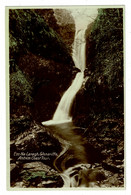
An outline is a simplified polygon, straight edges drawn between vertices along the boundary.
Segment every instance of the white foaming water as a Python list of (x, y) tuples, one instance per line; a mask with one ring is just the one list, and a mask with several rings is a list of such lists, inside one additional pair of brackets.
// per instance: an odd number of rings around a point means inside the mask
[(75, 36), (75, 38), (73, 48), (73, 52), (72, 56), (76, 67), (82, 71), (84, 71), (86, 67), (86, 46), (85, 33), (86, 29), (84, 29), (76, 31)]
[(78, 72), (76, 76), (72, 83), (72, 84), (67, 90), (61, 99), (60, 103), (59, 104), (53, 117), (53, 120), (56, 121), (67, 120), (71, 120), (70, 113), (70, 108), (72, 104), (74, 98), (77, 92), (78, 92), (82, 85), (83, 81), (83, 72)]
[(86, 29), (82, 29), (84, 30), (80, 30), (76, 31), (75, 36), (75, 38), (73, 48), (73, 52), (72, 56), (76, 67), (81, 71), (76, 74), (76, 76), (71, 85), (64, 94), (61, 99), (56, 110), (52, 119), (52, 120), (47, 121), (41, 123), (44, 125), (50, 125), (63, 123), (70, 122), (72, 121), (72, 117), (70, 116), (70, 112), (73, 101), (77, 93), (80, 89), (82, 85), (84, 78), (84, 72), (86, 65), (86, 46), (85, 33)]

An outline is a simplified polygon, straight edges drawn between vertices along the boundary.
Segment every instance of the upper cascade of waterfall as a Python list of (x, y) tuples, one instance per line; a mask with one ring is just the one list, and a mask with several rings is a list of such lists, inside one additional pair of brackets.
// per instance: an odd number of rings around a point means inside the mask
[(74, 61), (76, 67), (82, 71), (84, 71), (86, 67), (86, 40), (85, 35), (86, 29), (80, 29), (82, 30), (77, 30), (75, 34), (75, 38), (74, 42), (73, 47), (72, 57)]

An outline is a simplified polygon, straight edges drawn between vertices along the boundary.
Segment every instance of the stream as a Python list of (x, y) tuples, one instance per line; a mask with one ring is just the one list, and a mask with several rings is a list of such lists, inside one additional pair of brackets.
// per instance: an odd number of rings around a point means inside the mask
[(84, 137), (81, 132), (77, 132), (78, 127), (73, 126), (72, 118), (70, 114), (73, 102), (74, 99), (77, 93), (81, 88), (84, 80), (84, 72), (86, 65), (86, 44), (85, 35), (86, 29), (81, 29), (83, 30), (76, 31), (75, 36), (73, 48), (73, 52), (72, 56), (76, 67), (81, 71), (76, 74), (76, 76), (69, 88), (66, 90), (59, 103), (52, 119), (51, 120), (42, 122), (42, 125), (47, 126), (51, 129), (51, 132), (57, 136), (62, 146), (62, 150), (55, 160), (54, 165), (55, 168), (60, 174), (63, 179), (64, 183), (63, 187), (85, 187), (89, 186), (89, 181), (88, 177), (87, 177), (90, 165), (89, 164), (90, 161), (94, 163), (95, 159), (97, 162), (97, 158), (94, 159), (95, 154), (93, 148), (87, 144), (87, 140), (84, 140)]

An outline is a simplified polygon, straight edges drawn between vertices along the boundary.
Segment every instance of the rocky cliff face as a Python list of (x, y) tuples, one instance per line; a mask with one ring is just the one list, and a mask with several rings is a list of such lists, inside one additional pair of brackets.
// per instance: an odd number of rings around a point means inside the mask
[(123, 56), (123, 9), (100, 9), (97, 18), (91, 26), (87, 30), (87, 67), (85, 71), (85, 82), (82, 88), (77, 95), (75, 99), (72, 111), (74, 118), (74, 122), (75, 124), (85, 128), (83, 132), (85, 137), (87, 137), (88, 142), (94, 145), (94, 147), (99, 148), (106, 157), (106, 161), (103, 161), (102, 165), (106, 170), (111, 171), (112, 176), (107, 181), (107, 185), (122, 186), (124, 182), (123, 180), (124, 176), (124, 103), (123, 99), (124, 95), (123, 90), (124, 85), (123, 82), (124, 81), (123, 74), (124, 67)]
[[(9, 50), (10, 54), (10, 137), (11, 145), (10, 143), (11, 171), (11, 187), (46, 187), (44, 188), (52, 187), (62, 187), (64, 183), (62, 179), (53, 168), (53, 162), (62, 149), (58, 139), (53, 136), (47, 129), (38, 124), (42, 122), (42, 121), (51, 119), (54, 112), (59, 102), (62, 95), (69, 86), (77, 71), (72, 60), (70, 52), (59, 32), (59, 26), (54, 16), (54, 12), (52, 9), (44, 10), (22, 9), (18, 10), (11, 9), (9, 13), (9, 18), (10, 46)], [(36, 153), (35, 159), (31, 158), (31, 153), (33, 158)], [(23, 156), (28, 154), (27, 159)], [(71, 39), (73, 39), (72, 34)]]
[[(47, 120), (51, 118), (63, 93), (68, 87), (73, 78), (76, 71), (74, 67), (74, 64), (66, 46), (61, 37), (55, 30), (60, 28), (55, 18), (51, 9), (47, 10), (41, 10), (25, 9), (15, 10), (11, 9), (9, 13), (10, 47), (10, 71), (11, 75), (10, 79), (11, 87), (11, 106), (11, 113), (16, 115), (20, 113), (23, 114), (24, 107), (28, 107), (31, 114), (36, 120), (40, 121)], [(19, 110), (20, 106), (22, 111)]]
[(85, 77), (85, 83), (83, 87), (77, 96), (74, 104), (74, 117), (76, 120), (81, 117), (80, 121), (87, 124), (92, 120), (99, 118), (123, 118), (123, 14), (122, 9), (100, 9), (98, 16), (93, 25), (92, 23), (87, 30), (87, 67), (84, 75), (90, 78), (86, 81)]
[(54, 14), (56, 18), (58, 26), (60, 27), (56, 29), (58, 30), (57, 31), (63, 39), (63, 40), (67, 46), (68, 50), (71, 55), (72, 51), (72, 45), (74, 41), (75, 31), (75, 22), (73, 16), (71, 15), (71, 11), (64, 9), (54, 9)]

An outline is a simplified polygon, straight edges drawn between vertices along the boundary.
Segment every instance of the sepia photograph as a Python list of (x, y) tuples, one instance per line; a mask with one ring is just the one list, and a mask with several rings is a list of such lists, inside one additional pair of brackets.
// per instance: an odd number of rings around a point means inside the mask
[(124, 132), (124, 31), (124, 6), (63, 6), (55, 7), (7, 7), (6, 10), (8, 49), (9, 53), (7, 63), (7, 68), (9, 77), (9, 121), (8, 134), (9, 152), (8, 156), (9, 172), (9, 185), (11, 189), (72, 189), (124, 189), (125, 185), (125, 177)]

